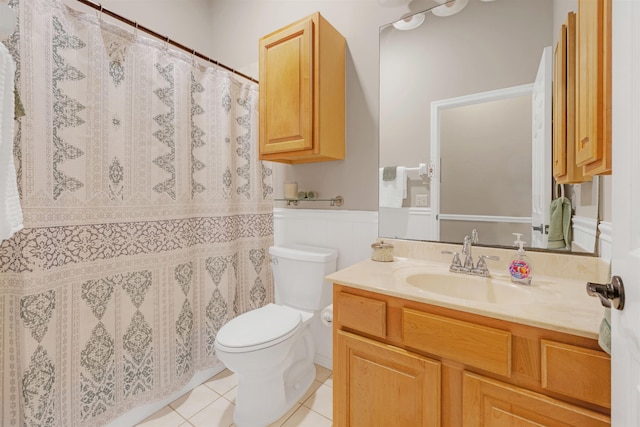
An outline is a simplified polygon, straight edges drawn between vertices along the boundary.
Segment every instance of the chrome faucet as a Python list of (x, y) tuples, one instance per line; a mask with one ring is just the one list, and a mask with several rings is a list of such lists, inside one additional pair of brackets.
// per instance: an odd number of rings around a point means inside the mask
[(473, 267), (472, 246), (473, 242), (471, 237), (467, 235), (464, 237), (463, 244), (462, 253), (465, 257), (463, 267), (468, 270), (471, 270)]
[(442, 253), (450, 254), (454, 255), (449, 269), (451, 272), (467, 274), (485, 277), (491, 277), (489, 270), (486, 263), (486, 259), (498, 261), (500, 257), (492, 256), (480, 255), (477, 264), (474, 266), (472, 251), (473, 244), (478, 243), (478, 233), (476, 229), (473, 229), (471, 235), (464, 236), (462, 251), (462, 255), (464, 255), (464, 263), (461, 262), (458, 252), (442, 251)]

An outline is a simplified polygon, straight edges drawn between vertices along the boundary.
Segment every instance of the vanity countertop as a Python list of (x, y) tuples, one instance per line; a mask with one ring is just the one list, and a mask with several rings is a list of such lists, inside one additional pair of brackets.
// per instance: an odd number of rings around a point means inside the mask
[[(408, 258), (395, 257), (393, 262), (377, 262), (365, 260), (331, 274), (327, 278), (330, 282), (351, 287), (420, 302), (522, 324), (571, 334), (588, 338), (597, 339), (604, 310), (597, 299), (586, 295), (585, 281), (551, 276), (534, 276), (531, 286), (511, 285), (524, 288), (530, 294), (533, 301), (520, 304), (500, 304), (471, 301), (425, 291), (410, 285), (402, 278), (402, 270), (419, 268), (425, 271), (448, 272), (448, 265), (440, 263)], [(493, 271), (491, 275), (497, 279), (509, 280), (507, 274), (502, 275)], [(454, 275), (459, 273), (446, 273)]]

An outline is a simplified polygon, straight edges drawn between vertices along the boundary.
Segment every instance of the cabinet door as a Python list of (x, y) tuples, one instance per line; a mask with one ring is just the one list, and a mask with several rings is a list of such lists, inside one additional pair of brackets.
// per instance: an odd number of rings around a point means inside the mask
[(610, 426), (610, 418), (606, 416), (533, 392), (519, 388), (515, 386), (479, 376), (465, 371), (463, 375), (463, 426), (468, 427), (538, 427), (542, 426), (555, 427), (577, 426), (575, 427), (599, 427)]
[(584, 170), (576, 164), (575, 154), (576, 140), (576, 46), (576, 14), (570, 11), (565, 22), (561, 27), (560, 36), (556, 46), (554, 62), (553, 131), (553, 175), (558, 184), (570, 184), (590, 181), (593, 177), (584, 175)]
[(408, 427), (431, 427), (440, 425), (440, 363), (389, 345), (384, 344), (352, 334), (337, 330), (336, 349), (334, 360), (334, 424), (339, 427), (387, 427), (391, 426)]
[(576, 163), (585, 168), (585, 173), (590, 175), (611, 173), (611, 22), (611, 0), (580, 0), (578, 4), (577, 26), (578, 58), (577, 88), (578, 126), (578, 134), (576, 140)]
[(311, 149), (313, 144), (313, 22), (311, 18), (293, 24), (260, 40), (260, 153), (265, 154), (288, 152)]

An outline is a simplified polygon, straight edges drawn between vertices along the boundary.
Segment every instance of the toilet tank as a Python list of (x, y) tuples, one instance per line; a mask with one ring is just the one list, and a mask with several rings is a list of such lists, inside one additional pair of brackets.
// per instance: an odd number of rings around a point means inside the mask
[(325, 281), (324, 277), (336, 270), (337, 253), (335, 249), (293, 244), (285, 244), (277, 246), (270, 247), (269, 252), (271, 256), (272, 268), (276, 293), (276, 303), (304, 310), (320, 310), (332, 302), (332, 289), (331, 284)]

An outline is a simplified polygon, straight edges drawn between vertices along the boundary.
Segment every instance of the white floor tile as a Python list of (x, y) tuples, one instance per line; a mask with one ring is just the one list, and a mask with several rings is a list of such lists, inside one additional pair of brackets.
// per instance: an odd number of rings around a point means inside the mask
[(225, 370), (216, 375), (206, 382), (205, 385), (210, 388), (214, 391), (221, 395), (223, 395), (236, 386), (237, 386), (237, 378), (236, 374), (226, 369)]
[(228, 427), (232, 425), (233, 421), (233, 412), (235, 407), (232, 403), (225, 399), (218, 399), (190, 418), (189, 421), (194, 427)]
[(166, 406), (159, 411), (147, 418), (137, 425), (137, 427), (177, 427), (184, 423), (185, 419), (176, 412), (170, 407)]
[(307, 407), (329, 419), (333, 419), (332, 418), (333, 389), (325, 385), (321, 385), (313, 395), (303, 402), (303, 406)]
[(289, 411), (278, 420), (275, 422), (269, 425), (269, 427), (279, 427), (283, 425), (301, 406), (301, 404), (297, 403), (289, 410)]
[(188, 419), (222, 396), (220, 395), (204, 385), (200, 385), (188, 393), (171, 403), (169, 404), (172, 408), (186, 419)]
[(237, 386), (236, 386), (224, 394), (223, 397), (231, 402), (235, 404), (236, 403), (237, 391)]
[[(142, 422), (137, 427), (224, 427), (233, 426), (232, 422), (234, 406), (237, 393), (237, 380), (236, 375), (226, 370), (212, 378)], [(277, 421), (271, 424), (270, 427), (332, 427), (332, 391), (333, 384), (332, 371), (316, 364), (316, 379), (309, 389), (296, 405)]]
[(323, 383), (325, 385), (332, 388), (333, 386), (333, 378), (331, 375), (330, 377), (326, 379)]
[(313, 411), (303, 406), (294, 413), (282, 426), (285, 427), (332, 427), (332, 421)]

